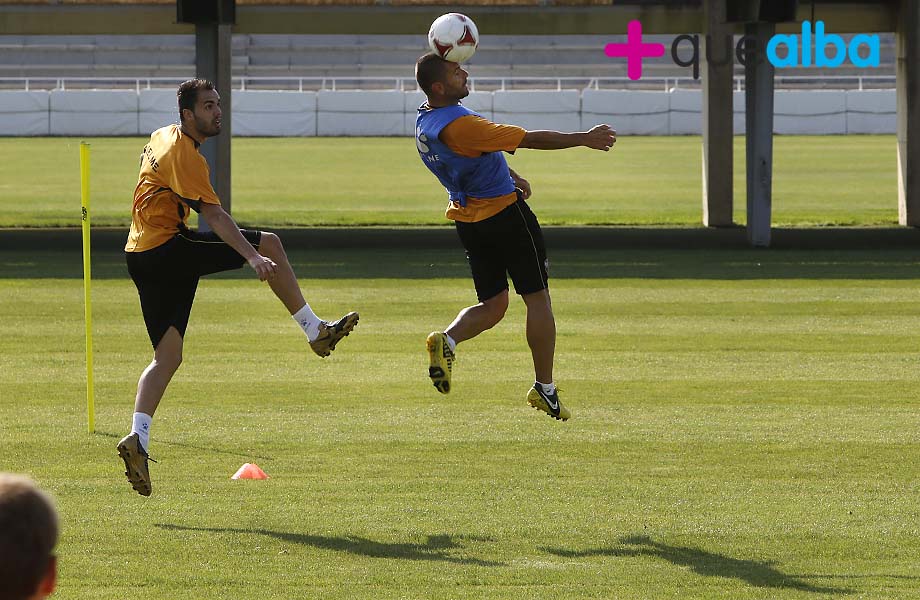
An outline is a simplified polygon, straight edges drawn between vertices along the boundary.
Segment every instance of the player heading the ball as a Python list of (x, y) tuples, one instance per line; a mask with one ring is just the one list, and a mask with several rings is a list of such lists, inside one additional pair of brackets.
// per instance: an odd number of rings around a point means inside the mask
[(509, 301), (508, 275), (527, 307), (526, 334), (534, 365), (535, 381), (525, 398), (529, 404), (559, 420), (567, 420), (572, 413), (561, 404), (553, 376), (556, 327), (548, 287), (548, 261), (540, 225), (526, 201), (532, 194), (531, 184), (507, 165), (503, 152), (513, 153), (519, 148), (555, 150), (580, 146), (608, 152), (616, 141), (615, 132), (607, 125), (598, 125), (586, 132), (530, 131), (511, 125), (493, 123), (460, 103), (469, 94), (468, 73), (458, 63), (449, 61), (433, 52), (420, 57), (416, 64), (416, 79), (428, 100), (418, 108), (416, 141), (420, 159), (448, 192), (447, 218), (455, 221), (456, 229), (467, 256), (479, 303), (463, 309), (445, 330), (432, 332), (425, 340), (429, 357), (429, 376), (436, 389), (445, 394), (451, 391), (451, 376), (456, 358), (456, 345), (494, 327), (504, 317)]

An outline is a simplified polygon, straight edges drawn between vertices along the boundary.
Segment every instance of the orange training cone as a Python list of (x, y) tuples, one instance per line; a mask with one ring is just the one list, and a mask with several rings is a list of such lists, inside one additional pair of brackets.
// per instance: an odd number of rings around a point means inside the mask
[(262, 480), (270, 477), (257, 465), (253, 463), (244, 463), (239, 469), (231, 478), (232, 480), (241, 479), (255, 479)]

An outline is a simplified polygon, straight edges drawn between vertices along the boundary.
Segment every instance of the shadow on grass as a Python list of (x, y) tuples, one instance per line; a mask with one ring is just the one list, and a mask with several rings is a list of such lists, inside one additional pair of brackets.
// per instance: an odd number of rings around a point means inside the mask
[(891, 574), (868, 573), (870, 574), (849, 575), (833, 574), (819, 574), (797, 575), (789, 575), (793, 577), (804, 579), (838, 579), (845, 580), (850, 579), (854, 580), (863, 579), (888, 579), (914, 581), (920, 581), (920, 576), (901, 575)]
[[(221, 449), (217, 448), (200, 446), (181, 442), (170, 441), (157, 438), (155, 443), (171, 446), (176, 446), (210, 453), (236, 456), (248, 459), (273, 460), (272, 457), (250, 453), (245, 453)], [(120, 440), (123, 435), (108, 432), (96, 431), (95, 434)]]
[[(671, 280), (743, 280), (784, 279), (899, 280), (915, 279), (920, 268), (920, 256), (915, 249), (895, 248), (831, 250), (825, 249), (787, 249), (769, 250), (745, 248), (701, 249), (646, 248), (638, 249), (570, 249), (549, 247), (550, 280), (585, 278)], [(299, 279), (396, 279), (417, 280), (451, 278), (470, 280), (469, 269), (462, 248), (448, 249), (302, 249), (288, 248), (288, 255)], [(33, 251), (11, 249), (0, 252), (0, 279), (83, 279), (80, 251)], [(122, 252), (93, 251), (92, 279), (130, 281)], [(256, 280), (250, 268), (242, 268), (204, 278)]]
[[(504, 563), (473, 558), (460, 558), (450, 555), (447, 551), (464, 548), (449, 535), (428, 535), (425, 544), (403, 543), (383, 543), (356, 536), (335, 537), (303, 534), (262, 529), (214, 528), (187, 526), (157, 523), (156, 527), (171, 531), (226, 534), (263, 535), (286, 542), (374, 558), (390, 558), (423, 561), (442, 561), (456, 564), (493, 567), (505, 566)], [(489, 538), (464, 537), (474, 541), (494, 541)]]
[(650, 557), (663, 559), (675, 565), (689, 568), (699, 575), (710, 577), (735, 578), (745, 582), (752, 586), (764, 588), (786, 589), (825, 594), (852, 594), (855, 590), (812, 585), (804, 581), (809, 576), (785, 574), (767, 562), (738, 559), (692, 547), (670, 545), (654, 541), (646, 536), (630, 536), (618, 540), (619, 545), (578, 551), (548, 547), (542, 549), (548, 553), (567, 558), (575, 558), (595, 556), (628, 557)]

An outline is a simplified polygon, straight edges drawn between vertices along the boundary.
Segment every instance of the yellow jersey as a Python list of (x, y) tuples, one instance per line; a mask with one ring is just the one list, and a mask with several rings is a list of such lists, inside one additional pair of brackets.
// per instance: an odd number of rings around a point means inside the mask
[(220, 205), (219, 200), (210, 182), (209, 168), (206, 160), (198, 150), (200, 144), (182, 131), (178, 125), (173, 124), (154, 131), (141, 154), (139, 178), (134, 194), (131, 228), (125, 248), (125, 252), (141, 252), (160, 246), (170, 239), (182, 228), (186, 227), (191, 208), (196, 208), (201, 202)]
[[(461, 156), (475, 158), (484, 153), (502, 151), (515, 152), (527, 131), (514, 125), (497, 124), (476, 115), (467, 115), (456, 119), (447, 125), (438, 136), (452, 151)], [(507, 195), (491, 198), (479, 198), (467, 197), (466, 206), (462, 206), (457, 202), (450, 202), (446, 212), (446, 217), (451, 220), (465, 222), (479, 222), (497, 214), (517, 200), (516, 192)]]

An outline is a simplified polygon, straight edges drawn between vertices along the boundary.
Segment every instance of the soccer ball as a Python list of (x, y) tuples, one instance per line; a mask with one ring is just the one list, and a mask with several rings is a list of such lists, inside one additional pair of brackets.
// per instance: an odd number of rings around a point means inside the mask
[(437, 18), (431, 25), (428, 35), (428, 39), (431, 50), (442, 58), (449, 61), (459, 63), (469, 60), (477, 50), (479, 41), (478, 29), (472, 19), (460, 13), (447, 13)]

